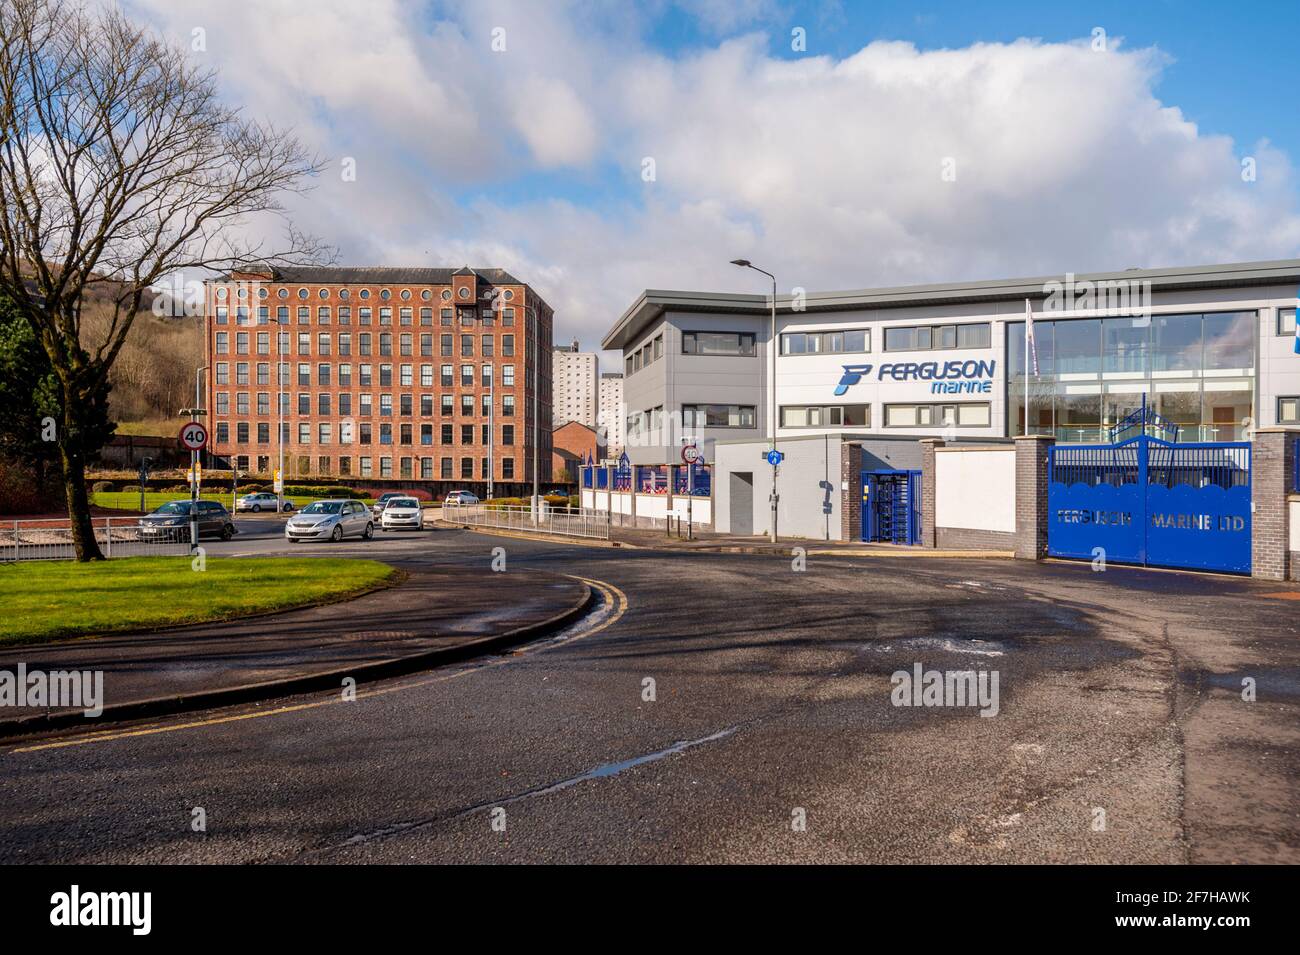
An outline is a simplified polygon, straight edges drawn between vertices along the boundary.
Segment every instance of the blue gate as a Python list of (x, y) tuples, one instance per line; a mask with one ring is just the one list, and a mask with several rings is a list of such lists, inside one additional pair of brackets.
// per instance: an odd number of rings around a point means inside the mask
[[(1143, 408), (1112, 430), (1112, 441), (1137, 427), (1139, 435), (1107, 445), (1058, 446), (1048, 451), (1048, 553), (1052, 556), (1092, 560), (1104, 552), (1105, 561), (1242, 573), (1251, 572), (1251, 447), (1248, 442), (1177, 443), (1177, 428)], [(1152, 428), (1173, 438), (1168, 440), (1147, 434)]]
[(912, 545), (918, 543), (920, 538), (920, 471), (912, 470), (861, 471), (862, 494), (861, 523), (862, 540), (869, 541)]

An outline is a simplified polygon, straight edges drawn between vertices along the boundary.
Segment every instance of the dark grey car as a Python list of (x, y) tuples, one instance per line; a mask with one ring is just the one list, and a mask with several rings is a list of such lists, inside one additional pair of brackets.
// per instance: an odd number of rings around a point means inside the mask
[(141, 518), (139, 523), (141, 539), (150, 540), (168, 540), (177, 541), (188, 540), (188, 530), (191, 519), (191, 507), (196, 508), (199, 538), (214, 537), (224, 540), (231, 540), (236, 531), (229, 513), (221, 503), (212, 501), (202, 501), (176, 500), (162, 505), (150, 514)]

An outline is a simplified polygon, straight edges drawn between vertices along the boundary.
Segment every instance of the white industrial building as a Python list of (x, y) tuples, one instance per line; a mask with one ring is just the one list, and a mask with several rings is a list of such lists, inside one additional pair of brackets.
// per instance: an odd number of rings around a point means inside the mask
[[(919, 466), (917, 439), (929, 436), (951, 443), (1006, 443), (1027, 431), (1073, 444), (1104, 443), (1110, 430), (1143, 403), (1179, 429), (1180, 441), (1246, 441), (1255, 428), (1300, 424), (1300, 356), (1293, 352), (1300, 259), (806, 294), (777, 299), (775, 363), (768, 299), (762, 295), (646, 290), (624, 314), (601, 343), (624, 354), (625, 442), (632, 465), (668, 465), (678, 462), (682, 443), (696, 442), (713, 468), (712, 515), (715, 530), (759, 534), (769, 530), (772, 468), (763, 458), (771, 442), (774, 406), (777, 445), (787, 456), (780, 472), (779, 526), (782, 534), (817, 539), (853, 537), (857, 530), (835, 519), (846, 496), (863, 493), (857, 475), (841, 474), (842, 444), (860, 447), (865, 468), (912, 470)], [(1033, 315), (1034, 343), (1026, 358), (1026, 308)]]

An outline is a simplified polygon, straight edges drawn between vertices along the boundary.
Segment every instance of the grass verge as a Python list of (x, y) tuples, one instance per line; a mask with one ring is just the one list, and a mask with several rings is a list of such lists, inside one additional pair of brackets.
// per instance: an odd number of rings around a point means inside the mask
[(396, 581), (401, 572), (377, 561), (340, 558), (207, 558), (205, 571), (192, 570), (189, 556), (129, 558), (83, 564), (72, 562), (32, 562), (0, 566), (0, 646), (210, 621), (309, 605), (341, 598)]

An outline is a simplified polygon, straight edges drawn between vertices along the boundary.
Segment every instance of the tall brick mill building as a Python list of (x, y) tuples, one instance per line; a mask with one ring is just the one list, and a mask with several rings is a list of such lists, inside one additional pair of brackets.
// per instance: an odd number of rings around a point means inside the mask
[[(379, 488), (423, 488), (435, 495), (462, 488), (484, 495), (491, 474), (496, 495), (522, 494), (531, 491), (534, 435), (538, 442), (539, 481), (551, 482), (551, 356), (553, 312), (531, 287), (501, 269), (297, 267), (240, 270), (206, 284), (206, 361), (211, 451), (221, 463), (269, 480), (279, 457), (275, 425), (280, 419), (285, 481), (323, 480)], [(281, 364), (280, 411), (275, 407), (274, 367)]]

